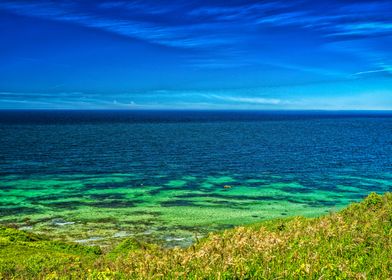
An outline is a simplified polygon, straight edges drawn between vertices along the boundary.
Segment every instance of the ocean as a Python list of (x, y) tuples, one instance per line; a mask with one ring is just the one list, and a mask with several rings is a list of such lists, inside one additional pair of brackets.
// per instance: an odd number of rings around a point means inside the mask
[(299, 215), (313, 217), (337, 211), (352, 202), (359, 201), (372, 191), (381, 193), (392, 190), (392, 112), (365, 111), (361, 112), (339, 111), (70, 111), (22, 111), (2, 110), (0, 116), (0, 223), (39, 233), (44, 233), (56, 239), (70, 240), (82, 243), (104, 245), (129, 236), (160, 243), (166, 246), (186, 246), (211, 232), (276, 218), (286, 218)]

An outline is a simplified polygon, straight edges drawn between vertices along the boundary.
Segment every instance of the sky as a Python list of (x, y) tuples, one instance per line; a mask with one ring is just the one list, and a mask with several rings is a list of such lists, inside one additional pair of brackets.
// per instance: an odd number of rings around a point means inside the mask
[(0, 1), (0, 109), (239, 109), (250, 110), (299, 109), (346, 110), (392, 110), (392, 1), (232, 1), (192, 1), (147, 1), (77, 1), (73, 0), (43, 1)]

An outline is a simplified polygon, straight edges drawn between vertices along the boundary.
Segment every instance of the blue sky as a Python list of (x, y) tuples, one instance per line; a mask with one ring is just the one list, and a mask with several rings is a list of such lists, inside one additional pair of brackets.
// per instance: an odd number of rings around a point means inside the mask
[(0, 108), (91, 109), (337, 109), (361, 109), (392, 110), (392, 1), (150, 1), (16, 1), (0, 1)]

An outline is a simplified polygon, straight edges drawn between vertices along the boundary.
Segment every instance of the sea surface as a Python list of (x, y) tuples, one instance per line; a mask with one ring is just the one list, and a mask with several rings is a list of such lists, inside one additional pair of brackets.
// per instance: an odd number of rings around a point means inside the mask
[(301, 215), (312, 217), (336, 211), (354, 201), (358, 201), (373, 191), (381, 193), (392, 190), (392, 112), (262, 111), (0, 111), (0, 223), (35, 232), (45, 233), (55, 238), (71, 240), (82, 243), (103, 245), (128, 236), (159, 242), (167, 246), (186, 246), (210, 232), (270, 219)]

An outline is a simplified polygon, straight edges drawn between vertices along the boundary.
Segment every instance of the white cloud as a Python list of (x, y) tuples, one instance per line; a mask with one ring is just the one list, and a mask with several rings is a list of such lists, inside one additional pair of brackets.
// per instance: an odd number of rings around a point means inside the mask
[(282, 100), (274, 98), (251, 97), (241, 97), (227, 96), (215, 95), (211, 95), (213, 98), (225, 101), (253, 104), (264, 105), (278, 105), (283, 103)]

